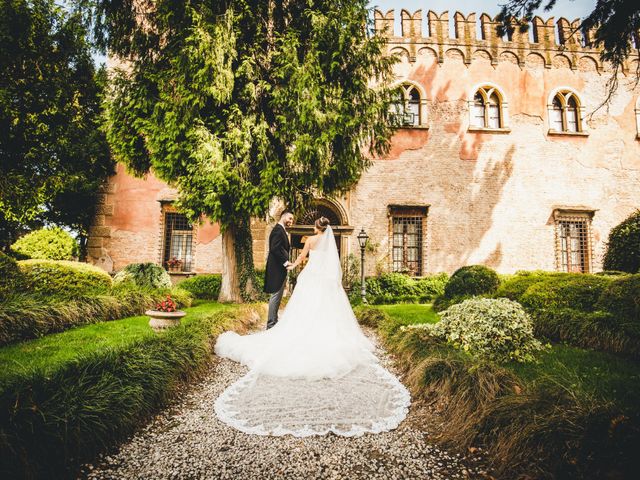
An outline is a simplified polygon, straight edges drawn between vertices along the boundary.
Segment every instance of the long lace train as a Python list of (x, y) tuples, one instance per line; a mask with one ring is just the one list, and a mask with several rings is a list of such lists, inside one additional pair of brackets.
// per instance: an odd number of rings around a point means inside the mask
[(410, 403), (409, 393), (396, 377), (380, 366), (373, 352), (374, 346), (360, 329), (341, 282), (341, 269), (332, 233), (329, 227), (315, 250), (310, 252), (309, 262), (299, 275), (296, 287), (279, 322), (271, 329), (244, 336), (225, 331), (217, 340), (215, 350), (218, 355), (240, 362), (250, 368), (249, 373), (226, 389), (216, 401), (215, 412), (222, 421), (243, 432), (262, 435), (280, 435), (289, 434), (300, 437), (333, 433), (346, 436), (356, 436), (367, 432), (376, 433), (396, 428), (405, 417)]

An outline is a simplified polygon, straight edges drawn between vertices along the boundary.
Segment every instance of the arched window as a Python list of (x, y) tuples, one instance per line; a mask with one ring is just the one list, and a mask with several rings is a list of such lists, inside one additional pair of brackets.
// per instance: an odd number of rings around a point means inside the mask
[(500, 129), (505, 128), (505, 105), (502, 96), (495, 87), (487, 86), (483, 86), (477, 90), (471, 103), (471, 112), (470, 125), (473, 128), (490, 129)]
[(583, 131), (581, 119), (581, 108), (579, 99), (576, 94), (568, 90), (560, 90), (553, 98), (552, 103), (549, 108), (550, 122), (550, 127), (551, 131), (557, 132), (578, 133)]
[(395, 126), (416, 127), (423, 124), (422, 101), (420, 93), (417, 87), (411, 84), (402, 84), (394, 91), (394, 99), (391, 108), (392, 121)]

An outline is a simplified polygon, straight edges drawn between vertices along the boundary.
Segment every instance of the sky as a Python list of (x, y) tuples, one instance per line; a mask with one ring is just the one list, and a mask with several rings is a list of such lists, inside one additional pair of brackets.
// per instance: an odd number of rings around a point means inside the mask
[[(452, 19), (456, 10), (466, 15), (475, 12), (478, 19), (481, 13), (486, 13), (492, 16), (500, 12), (500, 5), (506, 3), (507, 0), (410, 0), (374, 0), (370, 2), (370, 6), (375, 6), (384, 11), (391, 9), (396, 10), (396, 31), (399, 31), (400, 10), (405, 9), (411, 12), (419, 9), (423, 9), (423, 18), (427, 18), (425, 14), (428, 10), (433, 10), (439, 14), (448, 10), (450, 14), (449, 18)], [(583, 18), (593, 10), (596, 0), (558, 0), (556, 5), (550, 12), (543, 12), (542, 7), (538, 13), (544, 19), (553, 16), (557, 18), (564, 17), (570, 20), (578, 18)], [(94, 53), (94, 61), (98, 64), (106, 62), (106, 57)]]
[[(398, 15), (400, 10), (405, 9), (411, 12), (419, 9), (423, 9), (423, 16), (426, 11), (431, 10), (438, 13), (449, 11), (451, 19), (456, 10), (466, 15), (475, 12), (478, 18), (481, 13), (486, 13), (492, 16), (500, 12), (500, 5), (507, 3), (507, 0), (393, 0), (374, 0), (370, 2), (370, 6), (377, 6), (382, 10), (396, 9)], [(582, 18), (592, 11), (596, 4), (596, 0), (557, 0), (556, 6), (549, 12), (544, 12), (542, 7), (538, 13), (543, 18), (554, 16), (556, 19), (560, 17), (565, 17), (571, 20), (578, 18)]]

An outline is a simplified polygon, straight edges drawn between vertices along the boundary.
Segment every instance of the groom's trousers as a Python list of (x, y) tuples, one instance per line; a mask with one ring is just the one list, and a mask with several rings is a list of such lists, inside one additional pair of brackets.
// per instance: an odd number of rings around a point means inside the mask
[(268, 312), (268, 319), (266, 328), (268, 329), (274, 326), (278, 321), (278, 312), (281, 301), (283, 294), (286, 282), (286, 277), (280, 289), (276, 292), (271, 294), (269, 301)]

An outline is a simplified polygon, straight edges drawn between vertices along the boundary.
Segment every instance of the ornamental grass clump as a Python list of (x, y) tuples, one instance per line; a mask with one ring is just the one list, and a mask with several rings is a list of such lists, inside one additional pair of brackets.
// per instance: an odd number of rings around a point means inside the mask
[(172, 288), (171, 278), (164, 268), (152, 262), (146, 263), (133, 263), (126, 266), (114, 276), (113, 281), (115, 285), (129, 283), (144, 288), (161, 289)]
[(512, 361), (521, 362), (530, 362), (535, 360), (535, 354), (546, 347), (534, 337), (532, 321), (519, 303), (506, 299), (473, 298), (452, 306), (441, 314), (441, 321), (434, 325), (424, 325), (419, 327), (428, 329), (431, 335), (441, 338), (456, 347), (476, 357), (503, 363)]

